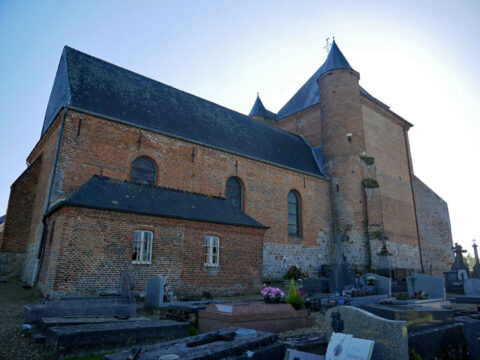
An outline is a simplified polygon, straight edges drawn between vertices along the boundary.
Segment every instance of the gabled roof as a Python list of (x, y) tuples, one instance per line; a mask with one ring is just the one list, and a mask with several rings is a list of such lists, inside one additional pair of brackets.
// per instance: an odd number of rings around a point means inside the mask
[(298, 136), (195, 96), (137, 74), (65, 46), (61, 57), (46, 113), (42, 132), (42, 136), (50, 125), (60, 109), (64, 106), (95, 115), (212, 147), (318, 176), (322, 176), (312, 155), (311, 147)]
[(264, 106), (261, 100), (259, 95), (257, 93), (257, 97), (253, 106), (249, 114), (250, 117), (257, 116), (259, 116), (271, 119), (275, 119), (276, 115), (276, 114), (272, 112), (267, 110)]
[(132, 213), (197, 221), (261, 228), (268, 228), (247, 215), (239, 209), (234, 207), (226, 200), (222, 198), (160, 187), (141, 185), (100, 176), (93, 176), (68, 198), (55, 206), (50, 212), (63, 205), (67, 205)]
[[(276, 119), (278, 120), (314, 105), (320, 102), (320, 94), (317, 80), (320, 76), (329, 71), (337, 69), (342, 69), (353, 70), (334, 40), (326, 60), (323, 64), (310, 78), (297, 92), (280, 110), (276, 115)], [(361, 93), (374, 101), (387, 108), (387, 106), (376, 99), (367, 92), (361, 87), (360, 88)]]

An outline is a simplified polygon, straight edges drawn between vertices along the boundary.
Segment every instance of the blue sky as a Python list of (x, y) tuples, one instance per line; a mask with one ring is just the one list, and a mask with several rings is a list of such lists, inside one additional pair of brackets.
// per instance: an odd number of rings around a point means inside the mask
[(10, 186), (26, 167), (25, 159), (38, 140), (48, 99), (63, 46), (69, 46), (243, 113), (248, 113), (258, 90), (268, 110), (277, 112), (323, 62), (326, 56), (324, 49), (325, 38), (335, 36), (339, 46), (353, 68), (360, 72), (362, 86), (415, 126), (409, 132), (415, 173), (449, 203), (454, 240), (471, 249), (471, 238), (480, 240), (479, 219), (480, 193), (478, 189), (480, 148), (480, 107), (479, 103), (480, 85), (480, 1), (237, 1), (28, 1), (0, 0), (0, 151), (2, 155), (0, 185), (0, 216), (6, 212)]

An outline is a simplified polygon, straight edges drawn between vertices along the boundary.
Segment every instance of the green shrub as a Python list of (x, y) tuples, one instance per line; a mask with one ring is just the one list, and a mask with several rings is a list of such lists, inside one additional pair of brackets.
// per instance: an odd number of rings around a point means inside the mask
[(298, 293), (297, 292), (295, 288), (294, 279), (291, 279), (291, 282), (286, 302), (289, 304), (291, 304), (294, 308), (298, 310), (299, 309), (304, 308), (304, 302), (300, 294)]
[(195, 325), (191, 324), (189, 326), (189, 336), (194, 336), (199, 334), (199, 330), (198, 329)]
[(365, 156), (360, 156), (360, 159), (367, 165), (373, 165), (374, 163), (374, 159), (373, 157)]
[(364, 179), (362, 183), (365, 188), (378, 188), (379, 186), (378, 182), (374, 179), (369, 178), (365, 179)]

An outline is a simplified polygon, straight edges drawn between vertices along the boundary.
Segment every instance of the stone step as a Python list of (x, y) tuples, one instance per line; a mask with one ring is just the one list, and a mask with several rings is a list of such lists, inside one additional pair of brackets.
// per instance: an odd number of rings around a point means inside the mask
[(147, 344), (176, 339), (188, 336), (189, 327), (189, 323), (184, 323), (168, 320), (153, 320), (149, 321), (132, 321), (109, 323), (77, 325), (53, 327), (48, 328), (46, 331), (47, 344), (56, 347), (59, 352), (63, 354), (68, 354), (87, 351), (105, 350), (115, 348), (128, 347), (137, 344)]
[(42, 318), (55, 317), (86, 317), (109, 316), (136, 316), (136, 304), (135, 299), (130, 299), (126, 297), (116, 296), (96, 296), (92, 297), (77, 297), (48, 300), (43, 304), (31, 304), (25, 305), (23, 310), (24, 322), (30, 324), (34, 324)]

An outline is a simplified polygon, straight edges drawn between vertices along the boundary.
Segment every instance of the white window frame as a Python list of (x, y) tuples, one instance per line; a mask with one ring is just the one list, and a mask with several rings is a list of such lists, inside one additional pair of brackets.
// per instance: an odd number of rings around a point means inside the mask
[(132, 253), (132, 258), (136, 251), (136, 260), (132, 259), (132, 264), (151, 264), (152, 254), (153, 232), (144, 230), (134, 230), (134, 237)]
[(203, 245), (205, 249), (204, 254), (204, 266), (219, 266), (220, 248), (220, 238), (216, 236), (206, 236), (205, 238), (204, 245)]

